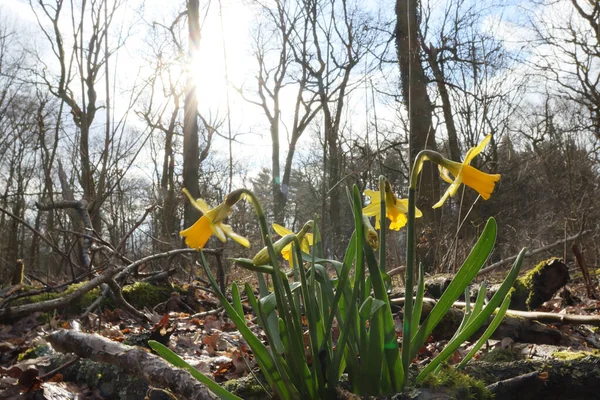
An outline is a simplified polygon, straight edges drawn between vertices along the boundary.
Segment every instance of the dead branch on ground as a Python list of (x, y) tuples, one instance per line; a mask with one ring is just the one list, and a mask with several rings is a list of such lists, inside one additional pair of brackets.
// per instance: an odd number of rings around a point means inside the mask
[(138, 348), (117, 343), (96, 334), (87, 334), (75, 331), (59, 330), (45, 337), (56, 350), (63, 353), (73, 353), (80, 357), (89, 359), (93, 361), (107, 363), (121, 368), (127, 373), (142, 377), (151, 385), (166, 387), (188, 399), (197, 400), (212, 400), (216, 398), (209, 390), (186, 371), (172, 366), (160, 357)]

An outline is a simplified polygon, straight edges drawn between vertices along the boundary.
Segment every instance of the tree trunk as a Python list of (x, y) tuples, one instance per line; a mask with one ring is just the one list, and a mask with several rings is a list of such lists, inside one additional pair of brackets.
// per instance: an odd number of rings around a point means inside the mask
[[(395, 28), (397, 49), (401, 78), (401, 84), (402, 94), (408, 109), (409, 125), (409, 160), (411, 169), (418, 152), (424, 149), (436, 150), (435, 135), (432, 129), (432, 106), (427, 91), (427, 80), (421, 63), (418, 30), (417, 8), (418, 2), (414, 0), (396, 0), (396, 9), (397, 23)], [(425, 226), (435, 226), (439, 212), (435, 212), (432, 207), (438, 200), (440, 195), (438, 174), (432, 163), (426, 162), (423, 167), (417, 187), (417, 205), (423, 213), (421, 223)], [(427, 266), (434, 264), (436, 260), (430, 259), (426, 261), (420, 257)]]
[[(197, 117), (198, 107), (198, 101), (196, 91), (196, 85), (191, 71), (188, 71), (186, 82), (183, 131), (184, 136), (183, 145), (183, 184), (188, 190), (194, 199), (200, 197), (199, 182), (199, 164), (198, 121)], [(189, 33), (189, 59), (192, 60), (194, 56), (198, 54), (200, 39), (199, 10), (199, 0), (188, 0), (187, 6)], [(189, 226), (193, 224), (198, 217), (198, 213), (195, 209), (189, 202), (185, 202), (185, 211), (184, 216), (185, 226)]]
[(443, 66), (439, 62), (437, 57), (439, 50), (432, 45), (428, 47), (423, 42), (422, 46), (427, 55), (428, 63), (432, 70), (435, 79), (442, 103), (442, 107), (448, 138), (449, 152), (452, 160), (457, 161), (461, 161), (461, 155), (456, 127), (454, 121), (449, 93), (445, 81), (445, 77), (442, 70)]

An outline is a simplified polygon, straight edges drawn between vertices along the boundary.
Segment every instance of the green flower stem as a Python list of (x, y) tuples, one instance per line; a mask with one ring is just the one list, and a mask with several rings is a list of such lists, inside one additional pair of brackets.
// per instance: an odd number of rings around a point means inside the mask
[(385, 176), (381, 175), (379, 178), (380, 198), (380, 213), (381, 217), (379, 239), (379, 266), (382, 271), (386, 271), (386, 230), (384, 226), (385, 217), (386, 213), (385, 194), (385, 184), (387, 180)]
[(294, 302), (294, 298), (289, 286), (288, 282), (283, 280), (281, 275), (281, 271), (276, 252), (273, 245), (265, 214), (260, 203), (254, 193), (244, 188), (243, 192), (253, 205), (256, 213), (258, 217), (262, 235), (275, 271), (273, 278), (274, 289), (279, 317), (285, 324), (288, 334), (289, 345), (286, 352), (289, 357), (288, 363), (294, 367), (290, 371), (296, 378), (295, 382), (302, 382), (304, 385), (303, 393), (315, 394), (314, 379), (311, 379), (304, 350), (301, 319), (297, 309), (293, 306)]
[(411, 325), (413, 308), (413, 301), (414, 271), (415, 223), (415, 190), (411, 182), (408, 197), (407, 234), (407, 249), (406, 260), (405, 283), (405, 298), (403, 322), (403, 338), (401, 354), (403, 369), (407, 374), (411, 359), (411, 337), (412, 329)]
[(416, 187), (418, 179), (418, 174), (420, 173), (422, 165), (424, 161), (429, 160), (439, 165), (444, 165), (445, 161), (444, 157), (440, 153), (430, 150), (423, 150), (418, 153), (414, 163), (411, 171), (410, 188), (416, 190)]
[[(411, 335), (412, 331), (413, 295), (415, 263), (415, 228), (416, 198), (416, 188), (419, 174), (424, 161), (429, 160), (439, 164), (444, 159), (439, 153), (429, 150), (424, 150), (418, 153), (413, 166), (409, 185), (407, 223), (407, 239), (405, 281), (405, 298), (403, 328), (402, 359), (403, 370), (407, 373), (411, 360)], [(382, 219), (385, 214), (384, 205), (382, 200)], [(380, 185), (381, 199), (385, 198)]]

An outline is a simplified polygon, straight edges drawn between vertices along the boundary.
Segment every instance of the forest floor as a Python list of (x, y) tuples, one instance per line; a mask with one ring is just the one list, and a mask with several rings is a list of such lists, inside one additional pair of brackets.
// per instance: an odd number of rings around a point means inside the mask
[[(146, 305), (144, 313), (150, 323), (140, 323), (123, 311), (106, 307), (99, 314), (89, 313), (84, 317), (71, 309), (46, 313), (36, 313), (0, 324), (0, 399), (142, 399), (163, 399), (184, 398), (140, 376), (125, 373), (118, 359), (111, 365), (98, 363), (73, 355), (55, 351), (48, 341), (48, 335), (65, 330), (97, 334), (111, 341), (147, 349), (147, 340), (152, 339), (163, 343), (196, 368), (219, 383), (229, 382), (230, 389), (246, 378), (253, 380), (257, 370), (252, 353), (237, 330), (219, 306), (216, 297), (198, 281), (171, 293), (167, 300)], [(568, 342), (559, 341), (555, 344), (523, 342), (507, 336), (488, 341), (466, 370), (496, 392), (496, 398), (504, 398), (496, 382), (500, 380), (508, 385), (516, 378), (531, 387), (536, 386), (526, 382), (535, 372), (535, 380), (546, 388), (561, 378), (554, 362), (571, 367), (571, 379), (580, 366), (573, 364), (577, 359), (592, 364), (595, 373), (584, 372), (588, 378), (600, 379), (596, 366), (600, 365), (600, 337), (596, 326), (568, 323), (544, 324), (568, 338)], [(564, 315), (600, 315), (600, 301), (589, 297), (586, 287), (579, 278), (572, 281), (537, 310)], [(414, 361), (417, 365), (426, 363), (440, 351), (446, 342), (443, 337), (433, 336)], [(262, 386), (255, 384), (238, 393), (244, 398), (265, 398)], [(470, 345), (467, 341), (452, 357), (450, 364), (458, 363), (469, 350)], [(260, 327), (254, 323), (252, 314), (246, 314), (250, 328), (262, 338)], [(501, 376), (501, 372), (493, 373), (493, 366), (497, 366), (506, 373), (514, 367), (516, 376)], [(534, 398), (517, 388), (517, 398)], [(417, 391), (406, 398), (429, 398)], [(532, 362), (525, 370), (517, 368), (517, 363)], [(572, 398), (586, 398), (586, 391), (581, 395), (574, 390)], [(401, 337), (400, 323), (396, 334)], [(337, 339), (338, 332), (334, 332), (333, 339)], [(596, 278), (595, 291), (599, 292)], [(591, 383), (579, 382), (583, 386)]]

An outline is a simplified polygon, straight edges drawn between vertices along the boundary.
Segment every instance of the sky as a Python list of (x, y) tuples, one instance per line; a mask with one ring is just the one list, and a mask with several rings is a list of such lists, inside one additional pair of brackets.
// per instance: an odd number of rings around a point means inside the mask
[[(248, 103), (236, 93), (236, 88), (243, 88), (249, 93), (256, 87), (255, 80), (256, 63), (251, 54), (250, 30), (255, 24), (256, 11), (243, 0), (225, 0), (221, 2), (213, 0), (206, 10), (207, 3), (201, 0), (202, 14), (202, 37), (199, 54), (193, 69), (198, 87), (199, 109), (204, 115), (226, 117), (229, 100), (231, 129), (239, 142), (233, 145), (236, 158), (241, 158), (249, 169), (255, 171), (261, 167), (270, 165), (270, 138), (263, 114), (259, 107)], [(142, 59), (146, 45), (144, 40), (153, 21), (168, 25), (179, 11), (183, 10), (183, 1), (177, 2), (158, 0), (147, 0), (141, 3), (136, 0), (124, 0), (113, 27), (118, 27), (120, 32), (129, 35), (126, 45), (111, 62), (116, 63), (113, 67), (118, 69), (120, 95), (113, 98), (115, 110), (122, 112), (128, 108), (130, 89), (139, 83), (147, 66)], [(0, 10), (22, 28), (24, 41), (32, 37), (37, 48), (48, 53), (47, 42), (39, 34), (38, 23), (27, 1), (21, 0), (0, 0)], [(514, 7), (498, 14), (490, 8), (489, 15), (483, 23), (512, 50), (517, 51), (529, 33), (525, 30), (518, 29), (505, 14), (513, 13), (521, 7), (516, 0)], [(372, 117), (372, 112), (364, 112), (364, 105), (370, 102), (368, 86), (349, 99), (348, 111), (353, 128), (361, 132)], [(378, 117), (382, 120), (394, 120), (398, 104), (376, 100)], [(442, 18), (447, 2), (435, 0), (430, 3), (436, 12), (432, 20), (434, 24)], [(289, 105), (293, 104), (293, 87), (283, 92), (284, 118), (289, 118)], [(214, 147), (223, 157), (227, 157), (227, 140), (216, 137)], [(142, 122), (133, 114), (129, 114), (128, 119), (129, 124), (143, 126)], [(300, 151), (309, 151), (310, 143), (306, 134)], [(395, 82), (397, 70), (390, 67), (391, 83)], [(62, 20), (63, 27), (69, 30), (70, 20)], [(99, 85), (99, 98), (103, 97), (103, 85)], [(224, 124), (221, 133), (227, 136), (227, 124)], [(546, 18), (551, 10), (539, 17)], [(282, 143), (286, 143), (287, 137), (281, 137)], [(57, 68), (51, 62), (48, 68)], [(468, 8), (470, 4), (466, 2), (464, 7)], [(353, 112), (353, 108), (363, 111)]]

